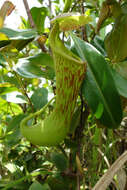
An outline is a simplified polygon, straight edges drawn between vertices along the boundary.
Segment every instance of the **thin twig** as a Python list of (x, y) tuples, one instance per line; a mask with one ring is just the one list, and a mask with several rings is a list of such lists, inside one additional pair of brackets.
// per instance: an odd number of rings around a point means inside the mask
[(25, 8), (26, 8), (26, 10), (30, 24), (31, 28), (36, 28), (36, 27), (31, 14), (30, 11), (29, 6), (27, 0), (23, 0)]
[(104, 160), (107, 165), (109, 169), (110, 165), (110, 164), (107, 158), (101, 150), (100, 148), (97, 148), (97, 150), (101, 155), (104, 159)]
[(125, 163), (127, 160), (127, 151), (125, 151), (114, 163), (100, 179), (97, 183), (92, 190), (106, 190), (109, 185), (111, 182), (114, 176), (121, 167), (122, 169), (122, 167)]

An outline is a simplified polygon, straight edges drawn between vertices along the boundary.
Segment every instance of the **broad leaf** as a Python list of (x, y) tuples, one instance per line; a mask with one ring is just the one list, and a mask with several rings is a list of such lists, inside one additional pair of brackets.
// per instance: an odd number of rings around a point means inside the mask
[(62, 171), (66, 170), (68, 165), (68, 161), (66, 157), (62, 154), (61, 153), (53, 152), (51, 156), (51, 160), (57, 168), (58, 170)]
[(11, 39), (10, 41), (9, 39), (5, 34), (0, 32), (0, 48), (1, 48), (11, 43)]
[(102, 38), (96, 35), (94, 39), (93, 39), (91, 43), (95, 48), (101, 52), (101, 54), (105, 56), (106, 54), (104, 47), (104, 40), (100, 39)]
[(46, 7), (33, 7), (31, 10), (32, 17), (36, 26), (38, 31), (40, 32), (44, 32), (44, 22), (46, 17), (48, 13), (48, 11)]
[(6, 135), (5, 144), (6, 146), (11, 147), (16, 145), (19, 144), (20, 141), (22, 137), (21, 133), (19, 128), (16, 129), (12, 131), (14, 132), (11, 131), (12, 133)]
[(113, 65), (115, 69), (120, 75), (126, 79), (127, 79), (127, 61), (126, 60), (122, 62), (120, 62), (118, 63)]
[(15, 71), (20, 75), (27, 78), (43, 78), (41, 77), (48, 79), (53, 79), (55, 75), (55, 73), (53, 67), (53, 61), (50, 55), (44, 53), (40, 53), (40, 54), (31, 57), (20, 59), (19, 59), (17, 64), (14, 68)]
[(127, 79), (126, 79), (113, 69), (112, 68), (112, 72), (115, 83), (118, 91), (120, 95), (126, 98), (127, 98)]
[(13, 92), (19, 90), (13, 85), (11, 85), (7, 87), (5, 86), (1, 87), (1, 84), (0, 86), (0, 95), (4, 95), (8, 93)]
[(38, 108), (38, 110), (42, 108), (43, 106), (47, 104), (48, 100), (48, 90), (45, 88), (39, 88), (35, 90), (31, 98), (31, 100), (33, 104), (35, 109), (37, 110)]
[(50, 190), (50, 189), (49, 185), (45, 183), (46, 184), (41, 185), (39, 182), (35, 181), (36, 182), (33, 182), (29, 189), (30, 190)]
[(75, 44), (75, 48), (76, 48), (79, 55), (84, 61), (87, 61), (87, 70), (84, 82), (83, 81), (82, 92), (86, 99), (90, 107), (95, 115), (100, 121), (103, 125), (108, 127), (110, 128), (114, 128), (118, 127), (121, 121), (122, 117), (122, 112), (120, 98), (117, 91), (110, 69), (104, 58), (99, 51), (90, 44), (84, 41), (77, 37), (73, 34), (71, 34), (73, 40), (74, 40)]
[(24, 114), (20, 114), (18, 115), (13, 117), (13, 118), (8, 124), (6, 131), (5, 142), (4, 142), (6, 146), (10, 147), (15, 145), (18, 144), (22, 137), (21, 133), (20, 132), (20, 124), (21, 120), (26, 116)]
[(26, 116), (24, 114), (20, 114), (18, 115), (13, 117), (13, 118), (9, 123), (7, 127), (7, 132), (14, 130), (17, 128), (19, 128), (19, 127), (21, 120)]
[(3, 95), (11, 92), (18, 91), (19, 91), (19, 89), (15, 87), (15, 85), (8, 82), (3, 82), (3, 75), (2, 77), (2, 82), (0, 79), (1, 84), (0, 82), (0, 95)]
[(32, 29), (22, 30), (15, 30), (8, 28), (1, 28), (0, 30), (0, 34), (1, 33), (5, 34), (8, 38), (8, 40), (0, 41), (0, 46), (4, 46), (8, 44), (10, 44), (9, 48), (11, 49), (15, 48), (20, 51), (22, 49), (37, 36), (37, 32), (36, 31)]
[(14, 103), (9, 103), (5, 100), (0, 97), (0, 114), (3, 113), (1, 114), (6, 113), (7, 113), (7, 109), (8, 110), (8, 114), (12, 114), (13, 116), (14, 112), (16, 116), (17, 115), (23, 112), (22, 111), (22, 110), (20, 106)]
[[(2, 83), (8, 83), (13, 86), (17, 87), (18, 92), (20, 88), (20, 86), (18, 82), (16, 77), (14, 76), (9, 76), (9, 73), (6, 74), (6, 72), (3, 76), (2, 74), (2, 80), (0, 80), (0, 83), (4, 82)], [(6, 64), (5, 65), (6, 67)], [(29, 80), (29, 79), (28, 78), (28, 80)], [(28, 82), (28, 84), (29, 84), (29, 83)]]
[(9, 39), (14, 40), (27, 40), (33, 38), (34, 38), (38, 35), (37, 34), (36, 30), (30, 29), (25, 30), (21, 29), (23, 30), (16, 29), (18, 30), (14, 30), (9, 28), (2, 28), (1, 27), (0, 32), (6, 34), (4, 35), (8, 36)]

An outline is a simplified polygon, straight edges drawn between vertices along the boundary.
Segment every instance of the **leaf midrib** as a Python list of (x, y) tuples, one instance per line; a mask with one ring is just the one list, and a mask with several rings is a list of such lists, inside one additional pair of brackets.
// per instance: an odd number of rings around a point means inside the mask
[[(104, 103), (105, 109), (106, 107), (107, 112), (109, 115), (111, 119), (113, 124), (116, 125), (116, 123), (113, 117), (112, 116), (112, 112), (111, 112), (109, 107), (107, 103), (106, 102), (105, 97), (104, 99), (104, 94), (103, 94), (101, 89), (100, 86), (99, 86), (97, 81), (95, 75), (92, 70), (89, 63), (88, 62), (88, 66), (93, 77), (95, 81), (97, 88), (100, 93), (100, 95), (102, 99), (102, 100)], [(79, 45), (76, 39), (73, 38), (78, 47), (80, 51), (82, 56), (83, 56), (82, 58), (84, 58), (84, 52), (83, 54), (82, 50)]]

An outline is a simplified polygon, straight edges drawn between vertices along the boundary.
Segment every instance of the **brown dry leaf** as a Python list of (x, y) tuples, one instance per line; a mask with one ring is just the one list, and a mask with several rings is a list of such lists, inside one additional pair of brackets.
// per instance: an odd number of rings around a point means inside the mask
[(12, 2), (8, 1), (5, 1), (2, 6), (0, 10), (0, 28), (2, 28), (4, 23), (5, 17), (10, 15), (15, 8), (15, 7)]

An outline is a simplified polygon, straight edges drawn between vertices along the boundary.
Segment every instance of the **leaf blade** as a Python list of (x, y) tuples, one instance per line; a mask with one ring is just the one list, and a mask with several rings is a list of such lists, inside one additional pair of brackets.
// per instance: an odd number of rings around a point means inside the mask
[(41, 54), (37, 54), (37, 55), (26, 58), (19, 59), (18, 63), (16, 65), (13, 69), (20, 75), (26, 78), (44, 78), (49, 79), (49, 80), (54, 78), (55, 74), (53, 63), (53, 61), (51, 57), (51, 56), (45, 53), (39, 53)]
[(120, 98), (117, 91), (110, 69), (106, 62), (104, 58), (99, 51), (90, 44), (85, 42), (73, 34), (71, 32), (71, 36), (75, 44), (75, 48), (76, 48), (79, 55), (82, 59), (88, 63), (87, 67), (87, 71), (85, 79), (83, 83), (82, 91), (89, 105), (93, 112), (94, 113), (96, 113), (100, 103), (103, 105), (103, 111), (99, 119), (102, 124), (110, 128), (114, 128), (118, 127), (121, 121), (122, 117), (122, 110), (121, 105)]

